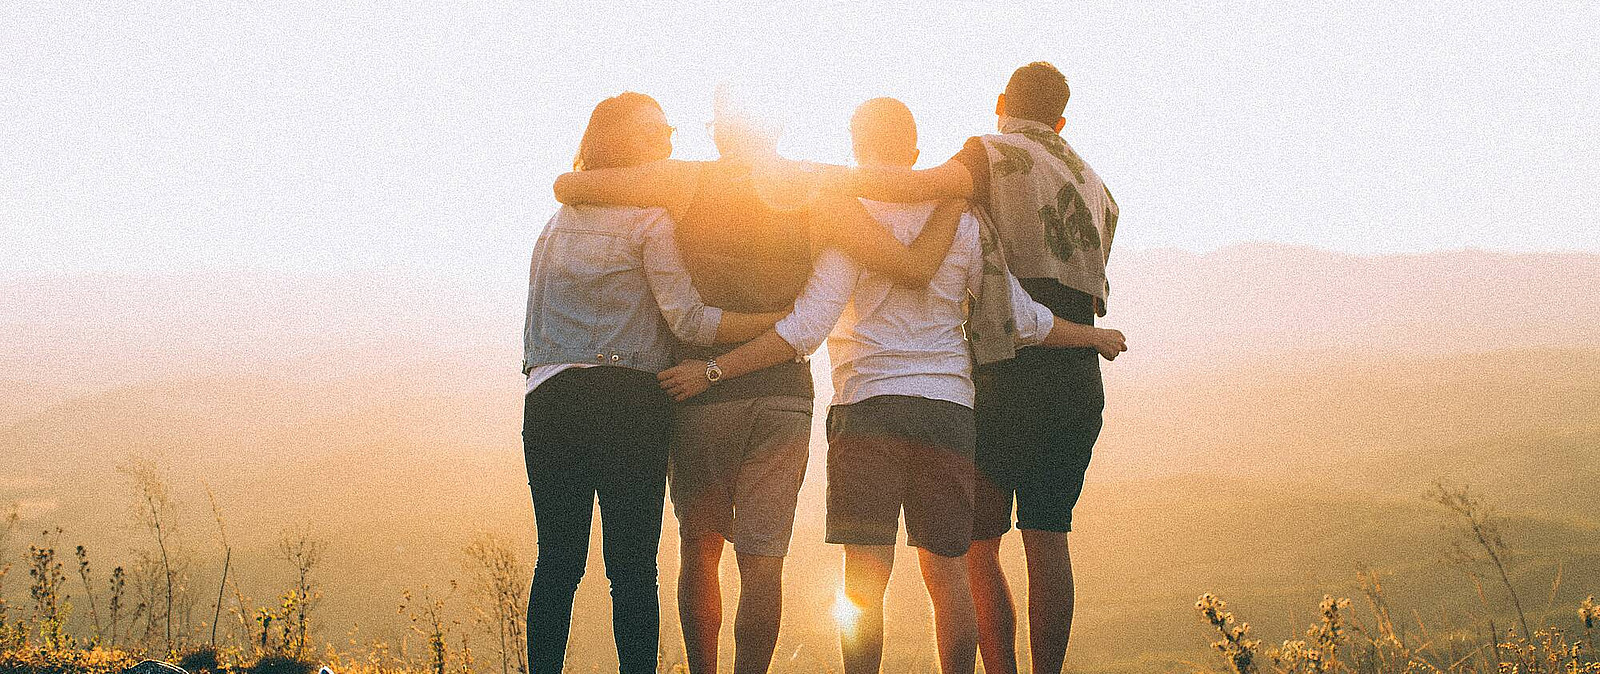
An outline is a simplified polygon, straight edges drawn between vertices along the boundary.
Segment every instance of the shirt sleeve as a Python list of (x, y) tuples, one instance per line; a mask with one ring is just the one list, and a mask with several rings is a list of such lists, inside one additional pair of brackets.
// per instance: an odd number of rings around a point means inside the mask
[(792, 313), (779, 321), (774, 327), (775, 332), (799, 354), (810, 354), (820, 347), (839, 319), (850, 298), (860, 271), (856, 264), (836, 249), (830, 248), (819, 255), (814, 265), (813, 274), (795, 302)]
[(990, 172), (988, 151), (979, 138), (975, 136), (969, 138), (960, 151), (951, 159), (966, 167), (971, 177), (972, 187), (971, 203), (987, 208), (990, 195)]
[(1033, 299), (1022, 286), (1016, 277), (1008, 271), (1007, 276), (1010, 287), (1013, 319), (1016, 327), (1016, 345), (1021, 346), (1032, 346), (1042, 343), (1049, 334), (1054, 325), (1055, 317), (1049, 308)]
[(663, 210), (645, 224), (641, 232), (644, 273), (661, 312), (671, 330), (678, 338), (695, 345), (709, 345), (715, 342), (722, 315), (720, 308), (706, 306), (701, 296), (694, 286), (676, 245), (673, 222)]

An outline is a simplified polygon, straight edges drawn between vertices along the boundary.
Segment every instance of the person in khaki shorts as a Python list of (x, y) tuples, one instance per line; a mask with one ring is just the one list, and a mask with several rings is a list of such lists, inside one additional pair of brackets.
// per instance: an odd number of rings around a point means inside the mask
[[(917, 548), (925, 584), (933, 603), (941, 670), (947, 674), (973, 672), (978, 634), (965, 557), (973, 534), (975, 421), (972, 363), (962, 329), (970, 295), (978, 291), (985, 273), (977, 221), (969, 215), (960, 215), (953, 245), (926, 287), (904, 287), (829, 248), (817, 258), (813, 274), (790, 314), (763, 336), (720, 357), (718, 382), (702, 395), (718, 395), (721, 387), (741, 384), (741, 375), (815, 351), (826, 337), (832, 361), (835, 396), (828, 415), (827, 541), (844, 546), (844, 596), (861, 613), (854, 625), (840, 625), (845, 674), (875, 674), (880, 668), (883, 644), (883, 603), (903, 508), (909, 544)], [(856, 155), (860, 163), (911, 166), (917, 156), (915, 123), (905, 105), (892, 99), (874, 99), (862, 105), (851, 122)], [(1018, 345), (1091, 347), (1113, 357), (1125, 347), (1121, 333), (1057, 320), (1046, 306), (1033, 302), (1013, 276), (1007, 303)], [(932, 202), (902, 205), (867, 202), (863, 204), (883, 228), (902, 242), (913, 239), (941, 206)], [(708, 389), (697, 363), (686, 363), (659, 374), (665, 388), (680, 400)], [(758, 485), (770, 467), (761, 461), (743, 464)], [(736, 546), (741, 527), (734, 523)], [(683, 506), (676, 487), (673, 500)]]
[(812, 398), (790, 395), (772, 395), (679, 406), (671, 439), (673, 453), (669, 468), (672, 499), (680, 524), (680, 535), (687, 539), (715, 538), (730, 541), (738, 554), (779, 558), (786, 556), (792, 532), (798, 494), (807, 465), (812, 414)]

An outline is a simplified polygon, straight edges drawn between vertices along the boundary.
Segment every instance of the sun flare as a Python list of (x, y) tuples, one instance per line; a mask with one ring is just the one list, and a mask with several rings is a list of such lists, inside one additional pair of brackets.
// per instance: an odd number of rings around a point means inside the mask
[(832, 612), (836, 622), (841, 631), (847, 633), (854, 633), (857, 623), (862, 611), (846, 594), (842, 586), (837, 592)]

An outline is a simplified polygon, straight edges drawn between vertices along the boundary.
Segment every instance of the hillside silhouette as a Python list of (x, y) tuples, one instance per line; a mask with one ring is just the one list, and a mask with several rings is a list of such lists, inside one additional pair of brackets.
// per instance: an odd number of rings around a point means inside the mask
[[(1188, 611), (1200, 592), (1217, 592), (1264, 625), (1304, 625), (1323, 593), (1352, 593), (1358, 564), (1380, 572), (1396, 603), (1466, 621), (1479, 600), (1442, 559), (1450, 538), (1438, 508), (1423, 498), (1432, 483), (1468, 484), (1505, 511), (1518, 555), (1513, 581), (1555, 619), (1600, 584), (1600, 310), (1600, 255), (1472, 253), (1366, 257), (1256, 244), (1203, 254), (1133, 250), (1115, 261), (1110, 325), (1128, 333), (1132, 352), (1106, 368), (1109, 406), (1072, 537), (1081, 590), (1071, 661), (1082, 670), (1162, 671), (1184, 660), (1204, 661), (1206, 638)], [(40, 279), (3, 284), (15, 302), (0, 319), (0, 365), (9, 373), (0, 418), (0, 445), (8, 469), (0, 480), (0, 502), (17, 502), (25, 534), (60, 525), (63, 544), (84, 544), (106, 569), (148, 544), (130, 520), (135, 496), (119, 466), (133, 457), (150, 457), (165, 469), (179, 507), (179, 542), (195, 561), (191, 582), (214, 593), (221, 560), (205, 489), (213, 490), (235, 548), (232, 574), (252, 603), (271, 603), (293, 574), (273, 553), (284, 531), (304, 527), (327, 542), (315, 634), (328, 642), (399, 637), (405, 620), (394, 611), (402, 592), (464, 578), (462, 547), (484, 532), (502, 536), (532, 561), (532, 520), (520, 447), (520, 283), (445, 282), (377, 274), (292, 281), (259, 275)], [(828, 659), (837, 647), (828, 614), (838, 582), (838, 550), (821, 542), (824, 449), (817, 432), (788, 571), (790, 604), (777, 660)], [(899, 573), (891, 587), (886, 672), (915, 667), (931, 656), (927, 608), (913, 573)], [(595, 642), (572, 658), (580, 668), (610, 663), (607, 600), (597, 549), (578, 599), (575, 638)], [(673, 602), (675, 524), (669, 515), (662, 547), (663, 600)], [(663, 647), (670, 659), (682, 649), (675, 618), (664, 611)]]

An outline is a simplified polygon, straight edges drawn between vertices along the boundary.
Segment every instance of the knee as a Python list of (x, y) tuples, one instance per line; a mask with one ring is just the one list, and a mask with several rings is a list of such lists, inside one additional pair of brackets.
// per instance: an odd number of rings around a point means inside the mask
[(606, 575), (613, 589), (624, 588), (633, 588), (648, 586), (653, 588), (657, 586), (658, 572), (655, 560), (651, 559), (623, 563), (607, 564)]
[(999, 567), (1000, 538), (993, 539), (979, 540), (972, 541), (965, 555), (968, 565), (974, 568)]
[(534, 590), (564, 590), (575, 589), (581, 581), (585, 573), (586, 555), (562, 554), (552, 554), (546, 551), (541, 551), (536, 560), (532, 583)]
[(737, 559), (740, 572), (742, 593), (755, 596), (781, 596), (784, 557), (761, 556), (740, 554)]
[(683, 569), (690, 570), (715, 572), (720, 562), (725, 541), (719, 534), (709, 536), (695, 536), (685, 537), (680, 543), (680, 563)]

